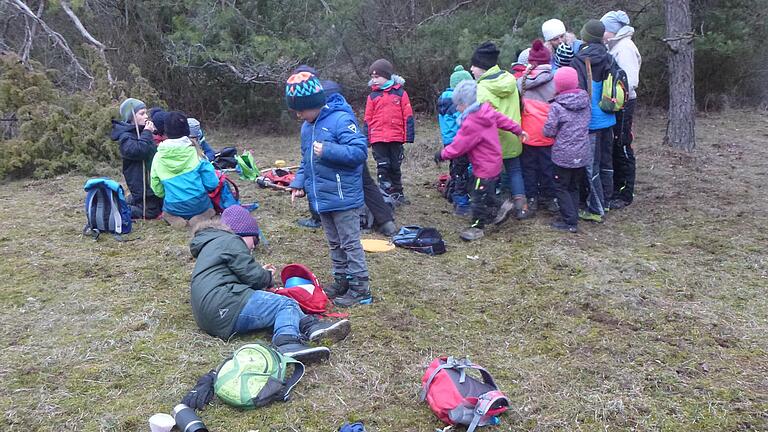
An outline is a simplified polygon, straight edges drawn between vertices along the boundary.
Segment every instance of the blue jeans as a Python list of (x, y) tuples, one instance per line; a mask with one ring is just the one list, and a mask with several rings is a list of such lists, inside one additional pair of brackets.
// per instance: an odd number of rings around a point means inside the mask
[(301, 310), (297, 302), (290, 298), (267, 291), (255, 290), (239, 315), (234, 327), (235, 333), (246, 333), (258, 330), (273, 328), (273, 340), (279, 335), (300, 336), (299, 322), (305, 315)]
[(503, 159), (503, 164), (509, 189), (512, 196), (521, 195), (525, 196), (525, 188), (522, 173), (521, 163), (519, 157), (515, 157), (513, 158)]

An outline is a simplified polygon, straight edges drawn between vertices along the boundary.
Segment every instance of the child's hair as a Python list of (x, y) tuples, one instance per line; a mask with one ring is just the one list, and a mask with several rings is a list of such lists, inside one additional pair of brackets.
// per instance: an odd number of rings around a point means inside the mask
[(462, 104), (468, 106), (474, 104), (477, 100), (477, 83), (472, 80), (464, 80), (459, 83), (453, 91), (452, 98), (453, 103), (456, 105)]

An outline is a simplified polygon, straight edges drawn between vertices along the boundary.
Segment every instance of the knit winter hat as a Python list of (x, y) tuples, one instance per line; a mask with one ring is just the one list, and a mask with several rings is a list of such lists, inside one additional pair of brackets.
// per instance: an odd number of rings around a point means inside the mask
[(202, 138), (203, 135), (200, 122), (196, 119), (188, 116), (187, 121), (189, 129), (189, 137), (195, 137), (199, 139)]
[(242, 237), (252, 236), (257, 238), (256, 242), (258, 242), (260, 231), (257, 221), (246, 209), (239, 205), (238, 204), (225, 208), (221, 216), (221, 222), (228, 226), (234, 233)]
[(498, 64), (499, 51), (495, 44), (489, 41), (487, 41), (477, 47), (473, 54), (471, 61), (472, 65), (482, 69), (487, 70)]
[(541, 40), (537, 39), (533, 41), (533, 42), (528, 58), (528, 63), (534, 65), (549, 64), (551, 60), (551, 54), (550, 50), (546, 48)]
[(181, 112), (176, 111), (168, 113), (168, 114), (165, 120), (164, 127), (166, 137), (170, 139), (176, 139), (190, 136), (190, 131), (186, 115)]
[(556, 93), (559, 94), (565, 91), (579, 88), (579, 83), (577, 71), (573, 68), (569, 66), (565, 66), (557, 69), (557, 70), (553, 79), (555, 86)]
[(520, 52), (517, 59), (517, 63), (524, 65), (527, 65), (529, 61), (529, 57), (531, 49), (532, 48), (526, 48)]
[(545, 41), (549, 41), (557, 37), (566, 33), (566, 28), (564, 24), (561, 20), (557, 19), (551, 19), (542, 23), (542, 35)]
[(581, 39), (586, 43), (602, 43), (603, 37), (605, 31), (605, 27), (601, 21), (594, 19), (589, 19), (584, 25), (581, 30)]
[(555, 55), (555, 64), (558, 66), (568, 66), (571, 62), (575, 55), (573, 48), (569, 45), (565, 43), (561, 43), (556, 50)]
[(325, 105), (326, 96), (323, 88), (320, 82), (316, 76), (308, 72), (300, 72), (290, 76), (287, 81), (285, 88), (285, 99), (289, 108), (295, 111), (302, 111), (312, 109), (320, 108)]
[(134, 98), (128, 98), (120, 104), (119, 111), (122, 121), (127, 122), (133, 122), (133, 115), (140, 110), (146, 108), (145, 102)]
[(454, 68), (453, 72), (450, 76), (450, 87), (455, 88), (461, 81), (468, 80), (473, 80), (472, 75), (467, 71), (466, 71), (462, 65), (458, 65)]
[(624, 11), (619, 10), (617, 11), (611, 11), (605, 14), (600, 20), (605, 26), (605, 31), (616, 34), (623, 27), (630, 24), (630, 20), (628, 16)]
[(377, 59), (369, 68), (369, 75), (375, 74), (389, 80), (394, 72), (394, 67), (390, 62), (385, 59)]
[(161, 135), (165, 134), (164, 126), (165, 128), (165, 121), (167, 117), (168, 112), (163, 109), (159, 107), (155, 107), (150, 110), (150, 117), (154, 125), (156, 130), (156, 134)]
[(341, 85), (335, 81), (329, 80), (321, 80), (321, 84), (324, 90), (326, 97), (329, 97), (334, 94), (341, 94), (343, 89)]

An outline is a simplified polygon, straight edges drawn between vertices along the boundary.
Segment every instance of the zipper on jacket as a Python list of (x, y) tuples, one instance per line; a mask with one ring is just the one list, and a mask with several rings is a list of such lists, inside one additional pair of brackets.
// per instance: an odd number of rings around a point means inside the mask
[(336, 177), (338, 192), (339, 197), (342, 201), (344, 199), (341, 182), (340, 175), (339, 173), (336, 173)]
[(314, 207), (316, 212), (320, 214), (316, 190), (316, 183), (314, 167), (314, 152), (313, 148), (315, 140), (315, 129), (316, 123), (318, 119), (316, 118), (312, 126), (312, 142), (310, 145), (310, 162), (312, 177), (312, 183), (313, 193), (315, 197)]

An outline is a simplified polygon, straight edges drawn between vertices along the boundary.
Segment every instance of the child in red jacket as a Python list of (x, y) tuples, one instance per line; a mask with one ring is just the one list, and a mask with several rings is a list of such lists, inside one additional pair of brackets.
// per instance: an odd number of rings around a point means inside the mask
[(379, 59), (374, 62), (369, 69), (371, 78), (369, 85), (372, 91), (367, 100), (364, 121), (364, 132), (367, 136), (377, 164), (377, 173), (380, 188), (391, 195), (397, 204), (407, 204), (408, 202), (403, 193), (401, 165), (404, 156), (403, 147), (404, 142), (412, 143), (414, 139), (414, 122), (412, 109), (408, 95), (403, 86), (405, 82), (403, 78), (393, 73), (393, 65), (385, 59)]

